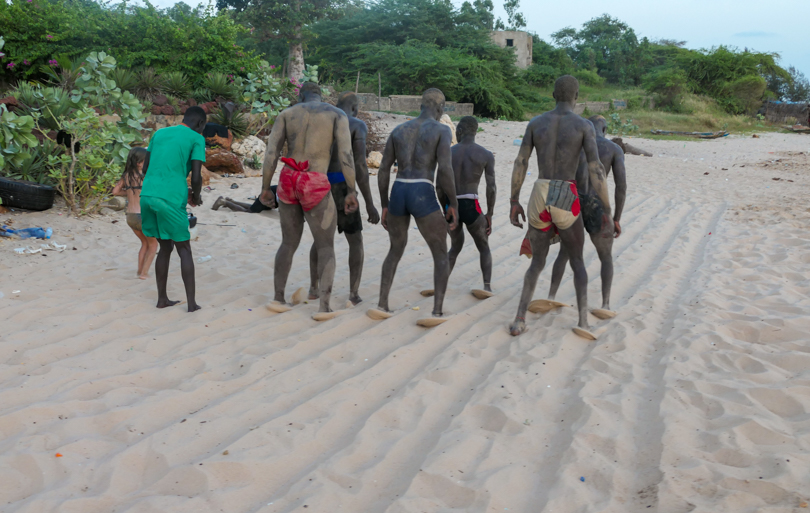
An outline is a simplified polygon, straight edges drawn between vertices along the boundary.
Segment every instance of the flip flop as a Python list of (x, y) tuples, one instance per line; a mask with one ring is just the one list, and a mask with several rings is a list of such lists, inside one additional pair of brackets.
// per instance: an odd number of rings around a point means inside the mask
[(384, 320), (390, 318), (393, 314), (393, 313), (380, 310), (378, 309), (372, 308), (366, 311), (367, 316), (374, 320)]
[(277, 313), (284, 313), (289, 311), (293, 308), (286, 304), (274, 301), (266, 305), (266, 307), (269, 311)]
[(612, 311), (604, 309), (594, 309), (590, 311), (594, 316), (602, 320), (613, 319), (617, 314), (617, 312)]
[(578, 327), (571, 328), (574, 333), (584, 339), (593, 341), (597, 340), (596, 335), (589, 331)]
[(527, 309), (533, 313), (546, 313), (557, 308), (566, 307), (570, 307), (571, 305), (552, 300), (542, 299), (531, 301)]
[(430, 328), (437, 326), (445, 322), (450, 318), (447, 317), (428, 317), (430, 318), (425, 318), (417, 320), (416, 324), (421, 327)]
[(291, 298), (291, 305), (297, 305), (303, 302), (306, 294), (307, 294), (305, 287), (301, 287), (294, 292)]
[(420, 294), (425, 297), (431, 297), (435, 295), (435, 293), (434, 289), (428, 289), (420, 291)]
[(480, 300), (486, 299), (491, 297), (494, 296), (494, 293), (480, 289), (472, 289), (471, 294), (475, 297)]
[(339, 311), (325, 312), (318, 312), (312, 315), (312, 319), (316, 321), (325, 321), (333, 319), (336, 317), (345, 313), (345, 310), (337, 310)]

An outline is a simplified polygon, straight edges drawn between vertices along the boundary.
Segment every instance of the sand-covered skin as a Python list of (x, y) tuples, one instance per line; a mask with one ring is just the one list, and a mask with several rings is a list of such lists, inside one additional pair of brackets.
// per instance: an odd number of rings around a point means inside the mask
[[(616, 271), (611, 306), (619, 315), (608, 321), (590, 318), (599, 340), (589, 343), (570, 331), (577, 321), (574, 307), (527, 315), (528, 332), (514, 339), (508, 332), (529, 260), (517, 255), (524, 232), (508, 224), (509, 175), (526, 123), (486, 123), (478, 141), (495, 152), (499, 199), (493, 220), (493, 297), (480, 301), (469, 292), (482, 286), (477, 252), (469, 236), (452, 275), (444, 308), (450, 319), (432, 330), (414, 325), (432, 310), (433, 299), (419, 294), (433, 285), (429, 250), (414, 228), (393, 284), (390, 319), (376, 322), (365, 315), (376, 302), (388, 234), (379, 226), (365, 225), (366, 266), (360, 292), (364, 302), (330, 321), (315, 322), (316, 301), (277, 315), (264, 308), (273, 298), (273, 259), (280, 240), (278, 213), (248, 214), (208, 210), (219, 194), (242, 200), (259, 193), (260, 178), (216, 180), (197, 213), (201, 225), (193, 254), (214, 258), (196, 265), (199, 312), (189, 315), (182, 306), (156, 311), (155, 282), (136, 279), (137, 242), (121, 215), (79, 220), (51, 212), (8, 215), (16, 227), (50, 225), (67, 252), (17, 256), (18, 241), (0, 241), (0, 461), (0, 511), (93, 513), (418, 512), (780, 512), (801, 511), (810, 497), (810, 260), (808, 155), (810, 136), (776, 134), (701, 142), (632, 140), (656, 157), (627, 156), (629, 190), (622, 235), (614, 245)], [(336, 234), (337, 270), (331, 306), (342, 310), (348, 298), (348, 245)], [(306, 230), (289, 279), (287, 294), (309, 285), (308, 254), (312, 240)], [(599, 264), (590, 242), (586, 242), (590, 305), (599, 307)], [(169, 297), (184, 300), (178, 257), (172, 257)], [(569, 269), (556, 299), (576, 304)], [(546, 298), (551, 270), (544, 270), (534, 298)], [(405, 118), (388, 116), (389, 127)]]

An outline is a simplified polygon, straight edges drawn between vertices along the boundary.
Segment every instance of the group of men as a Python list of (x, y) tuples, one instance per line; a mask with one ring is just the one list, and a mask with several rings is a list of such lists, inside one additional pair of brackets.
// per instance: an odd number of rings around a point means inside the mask
[[(382, 213), (374, 207), (365, 159), (367, 126), (358, 118), (358, 97), (351, 92), (341, 93), (336, 106), (323, 102), (320, 86), (306, 82), (300, 90), (298, 103), (279, 114), (269, 136), (263, 170), (263, 186), (258, 202), (266, 208), (278, 208), (283, 238), (274, 262), (274, 301), (267, 308), (280, 313), (294, 307), (285, 300), (285, 290), (294, 254), (299, 245), (305, 221), (315, 239), (310, 252), (310, 299), (320, 299), (319, 312), (312, 318), (325, 321), (339, 314), (329, 307), (335, 270), (334, 230), (345, 233), (349, 246), (350, 300), (353, 305), (360, 303), (359, 289), (364, 259), (362, 224), (356, 190), (361, 189), (370, 223), (380, 222), (389, 233), (390, 247), (382, 267), (379, 302), (368, 314), (376, 320), (392, 316), (389, 297), (397, 267), (407, 244), (411, 217), (431, 251), (434, 265), (434, 289), (422, 293), (434, 296), (433, 318), (420, 320), (422, 326), (432, 326), (444, 321), (443, 304), (449, 276), (464, 243), (463, 223), (479, 251), (484, 288), (473, 293), (481, 299), (491, 296), (492, 258), (488, 242), (496, 196), (494, 154), (474, 142), (479, 125), (474, 117), (462, 117), (457, 128), (458, 144), (453, 145), (450, 128), (440, 123), (446, 99), (439, 89), (428, 89), (422, 96), (421, 115), (394, 128), (386, 143), (378, 176)], [(621, 233), (620, 220), (626, 192), (624, 161), (622, 149), (605, 138), (606, 124), (601, 116), (586, 120), (574, 112), (579, 87), (575, 77), (563, 76), (555, 82), (556, 109), (530, 120), (512, 172), (510, 222), (523, 229), (521, 219), (529, 224), (523, 251), (532, 254), (515, 320), (508, 328), (513, 336), (526, 330), (525, 315), (551, 244), (559, 240), (562, 247), (553, 271), (550, 300), (555, 296), (567, 262), (572, 266), (579, 313), (578, 334), (588, 337), (587, 276), (583, 259), (584, 233), (589, 232), (602, 264), (602, 318), (611, 317), (609, 298), (612, 279), (612, 240)], [(526, 213), (518, 200), (532, 152), (537, 151), (539, 175), (533, 186)], [(616, 184), (615, 211), (612, 218), (606, 176), (613, 169)], [(483, 176), (486, 183), (486, 214), (481, 209), (477, 190)], [(276, 186), (271, 186), (280, 157), (283, 163)], [(193, 197), (199, 198), (197, 181), (192, 179)], [(399, 168), (391, 185), (391, 168)], [(448, 233), (452, 244), (447, 252)], [(245, 210), (248, 205), (230, 207)], [(232, 206), (218, 200), (219, 206)]]

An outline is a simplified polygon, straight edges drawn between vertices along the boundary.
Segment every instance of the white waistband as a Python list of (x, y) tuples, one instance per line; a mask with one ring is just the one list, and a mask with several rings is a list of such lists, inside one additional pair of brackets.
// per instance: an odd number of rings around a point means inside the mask
[(397, 178), (396, 177), (395, 182), (410, 183), (427, 183), (433, 185), (432, 181), (428, 179), (409, 179)]
[(475, 200), (479, 199), (479, 198), (478, 194), (477, 194), (469, 193), (471, 194), (467, 194), (457, 195), (457, 199), (470, 199)]

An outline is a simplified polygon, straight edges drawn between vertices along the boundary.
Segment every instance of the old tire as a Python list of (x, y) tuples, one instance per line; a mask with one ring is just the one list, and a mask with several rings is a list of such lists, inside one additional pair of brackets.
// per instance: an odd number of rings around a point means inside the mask
[(3, 206), (19, 208), (28, 210), (41, 211), (52, 208), (56, 191), (52, 186), (31, 182), (0, 177), (0, 198)]

